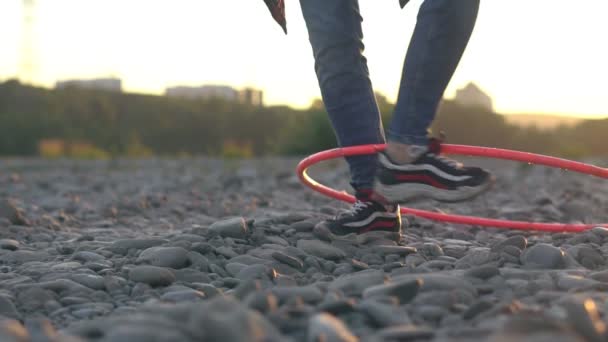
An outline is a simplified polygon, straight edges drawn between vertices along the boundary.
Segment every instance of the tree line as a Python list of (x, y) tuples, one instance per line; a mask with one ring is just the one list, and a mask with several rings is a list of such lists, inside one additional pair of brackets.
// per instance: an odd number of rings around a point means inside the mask
[[(317, 101), (308, 110), (296, 110), (285, 106), (257, 107), (216, 99), (192, 100), (149, 95), (107, 92), (74, 88), (48, 89), (23, 85), (16, 81), (0, 82), (0, 156), (110, 157), (159, 155), (163, 156), (202, 155), (226, 157), (248, 157), (266, 155), (303, 155), (336, 146), (334, 134), (321, 103)], [(456, 143), (508, 148), (572, 158), (608, 154), (608, 145), (603, 143), (603, 134), (608, 127), (608, 120), (590, 120), (573, 127), (562, 127), (549, 131), (515, 126), (507, 123), (503, 116), (476, 108), (466, 108), (449, 101), (443, 101), (432, 129), (446, 131), (450, 143)], [(393, 105), (378, 95), (378, 102), (386, 126), (391, 117)]]

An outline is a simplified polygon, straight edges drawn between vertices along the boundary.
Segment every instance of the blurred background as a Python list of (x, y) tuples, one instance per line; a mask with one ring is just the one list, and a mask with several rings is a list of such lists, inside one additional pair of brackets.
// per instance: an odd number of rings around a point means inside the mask
[[(314, 72), (314, 63), (298, 1), (287, 1), (288, 36), (273, 22), (262, 0), (1, 0), (0, 7), (0, 156), (40, 156), (48, 158), (182, 157), (203, 155), (232, 158), (272, 155), (302, 155), (335, 146), (335, 138), (322, 104)], [(510, 1), (482, 1), (478, 19), (470, 44), (449, 86), (433, 129), (446, 131), (449, 142), (516, 149), (571, 158), (607, 155), (604, 132), (608, 132), (607, 47), (607, 1), (515, 0)], [(372, 80), (385, 123), (390, 120), (398, 89), (403, 60), (421, 0), (413, 0), (401, 11), (396, 1), (361, 0), (366, 50)]]

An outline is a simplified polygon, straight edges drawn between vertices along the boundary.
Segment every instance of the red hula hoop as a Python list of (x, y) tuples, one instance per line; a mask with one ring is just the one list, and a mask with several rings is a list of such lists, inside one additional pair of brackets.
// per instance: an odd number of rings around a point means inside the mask
[[(559, 158), (525, 152), (503, 149), (463, 145), (443, 144), (442, 153), (485, 157), (531, 163), (578, 172), (603, 178), (608, 178), (608, 169), (592, 165)], [(608, 226), (608, 224), (571, 224), (516, 221), (494, 219), (459, 215), (451, 215), (405, 207), (401, 207), (401, 214), (408, 214), (432, 220), (441, 221), (459, 224), (523, 230), (533, 230), (553, 232), (580, 232), (598, 226)], [(363, 145), (332, 149), (316, 153), (304, 159), (298, 164), (296, 172), (303, 183), (321, 194), (350, 203), (355, 203), (355, 198), (344, 191), (338, 191), (317, 182), (307, 174), (308, 167), (325, 160), (348, 156), (372, 154), (385, 150), (385, 144)]]

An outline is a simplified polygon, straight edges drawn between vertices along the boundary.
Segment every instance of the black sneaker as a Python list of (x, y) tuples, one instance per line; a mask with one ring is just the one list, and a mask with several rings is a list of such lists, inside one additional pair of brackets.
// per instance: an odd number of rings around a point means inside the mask
[(488, 190), (496, 179), (486, 170), (476, 167), (466, 167), (456, 161), (441, 156), (441, 141), (437, 139), (431, 139), (429, 146), (413, 162), (405, 164), (399, 164), (392, 162), (386, 153), (379, 153), (379, 163), (374, 186), (374, 190), (378, 199), (385, 203), (402, 203), (419, 199), (432, 199), (443, 202), (457, 202), (471, 199)]
[(376, 231), (384, 231), (401, 233), (401, 215), (398, 205), (384, 205), (376, 201), (370, 200), (357, 200), (349, 211), (340, 214), (333, 219), (326, 221), (327, 226), (332, 233), (336, 235), (345, 235), (353, 233), (360, 234)]

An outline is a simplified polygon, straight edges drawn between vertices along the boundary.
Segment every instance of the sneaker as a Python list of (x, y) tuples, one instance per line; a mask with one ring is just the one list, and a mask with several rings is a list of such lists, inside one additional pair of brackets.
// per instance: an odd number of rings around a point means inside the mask
[(432, 138), (428, 147), (417, 153), (413, 162), (405, 164), (394, 163), (385, 152), (379, 153), (379, 163), (374, 188), (376, 199), (386, 203), (403, 203), (419, 199), (432, 199), (443, 202), (457, 202), (472, 199), (489, 189), (496, 179), (486, 170), (476, 167), (466, 167), (454, 160), (441, 156), (441, 140)]
[(384, 231), (401, 233), (401, 215), (398, 205), (385, 205), (373, 200), (357, 200), (349, 211), (340, 214), (334, 218), (326, 221), (327, 226), (332, 233), (336, 235), (345, 235), (353, 233), (358, 234), (367, 233), (373, 231)]

